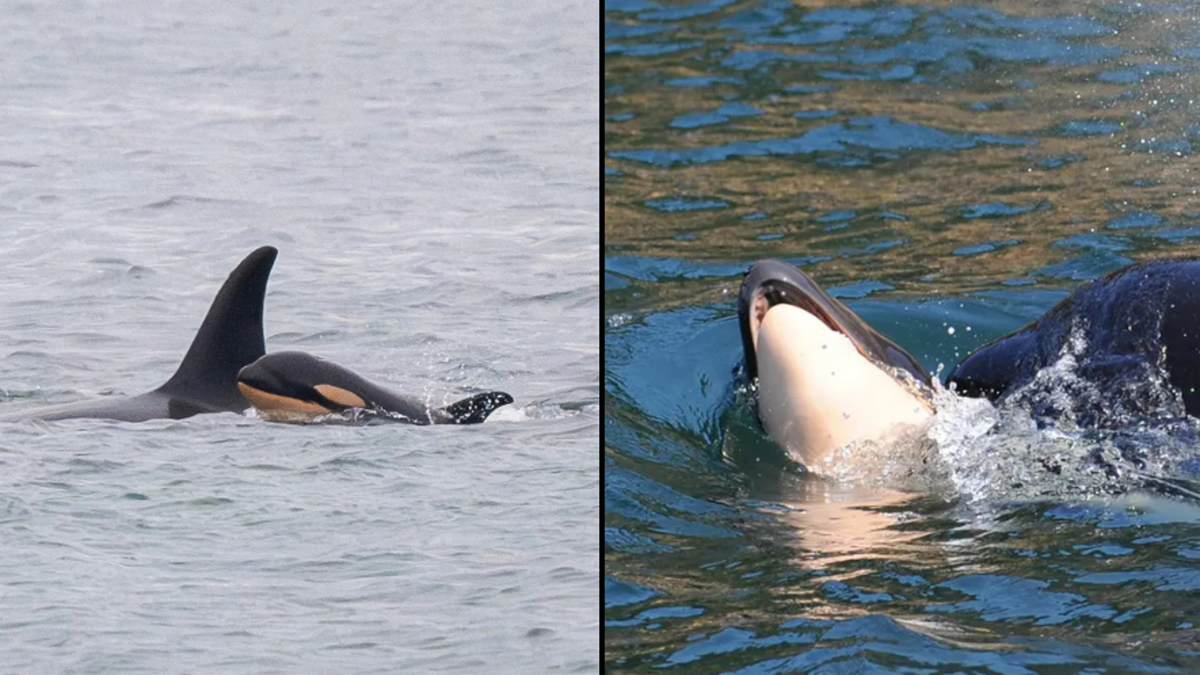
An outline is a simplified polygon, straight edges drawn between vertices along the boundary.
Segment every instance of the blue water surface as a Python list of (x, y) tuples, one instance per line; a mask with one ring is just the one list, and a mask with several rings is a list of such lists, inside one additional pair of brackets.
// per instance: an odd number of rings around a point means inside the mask
[(1088, 468), (1005, 458), (1040, 446), (1102, 455), (1116, 447), (1154, 458), (1161, 440), (1064, 433), (1054, 439), (1015, 420), (955, 490), (849, 484), (805, 473), (763, 435), (738, 373), (741, 350), (735, 303), (742, 275), (756, 259), (775, 258), (797, 265), (941, 376), (971, 350), (1040, 316), (1082, 282), (1143, 259), (1200, 254), (1192, 153), (1199, 45), (1191, 8), (1182, 5), (1103, 2), (944, 6), (889, 2), (850, 7), (817, 7), (777, 1), (659, 3), (639, 0), (605, 3), (605, 115), (632, 115), (604, 123), (605, 667), (612, 673), (933, 673), (1188, 673), (1200, 670), (1200, 637), (1194, 612), (1200, 578), (1200, 511), (1195, 498), (1195, 462), (1178, 462), (1170, 479), (1154, 485), (1119, 476), (1093, 491), (1067, 475)]

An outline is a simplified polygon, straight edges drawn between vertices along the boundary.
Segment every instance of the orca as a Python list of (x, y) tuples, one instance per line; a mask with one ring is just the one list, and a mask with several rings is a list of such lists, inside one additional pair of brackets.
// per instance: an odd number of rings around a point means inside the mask
[(245, 411), (250, 405), (237, 386), (237, 372), (265, 354), (263, 331), (263, 309), (266, 284), (277, 254), (275, 247), (264, 246), (249, 254), (231, 273), (219, 291), (176, 372), (161, 387), (140, 395), (27, 410), (17, 410), (0, 415), (0, 421), (32, 419), (55, 420), (78, 418), (104, 418), (132, 422), (163, 418), (182, 419), (201, 413)]
[(398, 394), (372, 383), (343, 367), (303, 352), (285, 351), (263, 356), (241, 369), (237, 376), (237, 388), (265, 420), (297, 422), (310, 421), (322, 416), (353, 410), (365, 410), (375, 418), (422, 425), (437, 424), (481, 424), (496, 408), (513, 402), (512, 396), (503, 392), (489, 392), (478, 394), (441, 408), (431, 408), (420, 400)]
[[(1069, 417), (1084, 427), (1118, 427), (1150, 421), (1170, 421), (1188, 416), (1200, 418), (1200, 259), (1182, 258), (1157, 260), (1130, 265), (1081, 286), (1033, 322), (972, 351), (949, 373), (948, 384), (960, 395), (987, 398), (998, 403), (1018, 396), (1018, 402), (1028, 404), (1038, 419)], [(1069, 358), (1069, 367), (1061, 372), (1044, 370)]]
[(757, 381), (756, 409), (759, 420), (772, 440), (803, 466), (818, 467), (835, 450), (857, 441), (879, 440), (899, 425), (920, 425), (933, 414), (931, 379), (915, 358), (891, 340), (878, 332), (797, 268), (781, 261), (766, 260), (755, 263), (743, 280), (737, 305), (744, 357), (744, 374), (751, 383)]

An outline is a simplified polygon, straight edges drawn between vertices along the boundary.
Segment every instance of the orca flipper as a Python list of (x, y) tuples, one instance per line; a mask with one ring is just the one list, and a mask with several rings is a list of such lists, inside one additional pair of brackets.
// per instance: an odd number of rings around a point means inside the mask
[(514, 400), (512, 396), (504, 392), (487, 392), (472, 396), (449, 405), (439, 411), (440, 415), (435, 416), (434, 423), (465, 424), (475, 424), (484, 422), (489, 415), (500, 406), (511, 404)]
[(228, 277), (215, 298), (190, 347), (174, 375), (158, 389), (132, 397), (114, 397), (97, 401), (85, 401), (47, 408), (14, 411), (0, 416), (0, 421), (27, 419), (54, 420), (80, 418), (101, 418), (135, 422), (163, 418), (181, 419), (201, 413), (231, 411), (240, 413), (251, 406), (237, 388), (237, 372), (265, 354), (262, 321), (266, 284), (278, 252), (274, 247), (264, 246), (248, 255)]

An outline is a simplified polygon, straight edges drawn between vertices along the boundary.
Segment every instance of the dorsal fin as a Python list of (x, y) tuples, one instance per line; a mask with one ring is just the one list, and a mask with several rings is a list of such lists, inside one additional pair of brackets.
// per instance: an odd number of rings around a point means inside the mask
[(182, 362), (175, 373), (158, 391), (220, 410), (241, 411), (250, 406), (236, 387), (238, 370), (265, 355), (265, 344), (263, 334), (263, 308), (266, 284), (278, 251), (274, 247), (264, 246), (251, 253), (231, 273), (219, 291)]
[(482, 423), (496, 408), (514, 402), (512, 396), (503, 392), (485, 392), (456, 402), (446, 407), (441, 411), (450, 416), (448, 422), (458, 424), (471, 424)]

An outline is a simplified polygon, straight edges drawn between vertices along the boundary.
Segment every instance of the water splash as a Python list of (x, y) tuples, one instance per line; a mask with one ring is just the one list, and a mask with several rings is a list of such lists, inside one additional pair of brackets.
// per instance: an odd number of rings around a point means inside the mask
[[(1057, 362), (1039, 372), (1036, 378), (997, 406), (987, 400), (960, 396), (936, 382), (931, 395), (937, 414), (925, 425), (894, 428), (885, 438), (852, 443), (835, 451), (826, 462), (808, 469), (842, 484), (865, 485), (925, 493), (976, 505), (997, 505), (1052, 499), (1076, 499), (1116, 494), (1147, 487), (1187, 496), (1196, 489), (1186, 478), (1200, 432), (1200, 422), (1175, 415), (1174, 398), (1159, 397), (1158, 416), (1140, 417), (1141, 422), (1110, 428), (1094, 428), (1081, 423), (1077, 411), (1080, 399), (1105, 407), (1102, 413), (1124, 419), (1130, 415), (1112, 395), (1104, 396), (1095, 382), (1079, 373), (1088, 346), (1077, 331)], [(1146, 379), (1141, 385), (1171, 393), (1164, 377)]]

